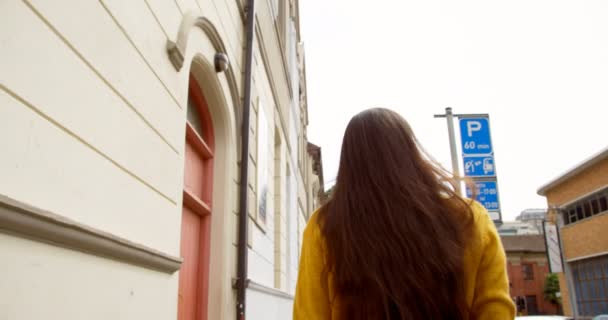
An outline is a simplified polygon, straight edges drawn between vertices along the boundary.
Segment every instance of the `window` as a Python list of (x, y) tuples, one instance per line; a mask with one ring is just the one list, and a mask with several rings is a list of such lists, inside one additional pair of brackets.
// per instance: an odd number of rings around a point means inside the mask
[(590, 201), (586, 202), (585, 201), (584, 208), (585, 214), (585, 218), (591, 217), (593, 214)]
[(282, 172), (281, 168), (283, 161), (281, 149), (282, 145), (281, 135), (279, 129), (275, 127), (274, 134), (275, 139), (274, 150), (274, 189), (274, 254), (275, 288), (280, 290), (285, 289), (285, 281), (282, 280), (285, 271), (282, 267), (285, 255), (286, 249), (282, 234), (285, 232), (284, 221), (285, 222), (283, 201), (284, 193), (282, 187)]
[(576, 301), (580, 314), (584, 316), (591, 316), (604, 313), (608, 313), (608, 254), (600, 257), (582, 260), (572, 263), (572, 272), (575, 285)]
[(608, 210), (607, 199), (606, 195), (602, 196), (604, 197), (599, 198), (600, 207), (600, 211), (606, 211)]
[(266, 223), (269, 198), (269, 176), (271, 175), (269, 167), (270, 158), (269, 160), (270, 147), (269, 126), (267, 121), (263, 104), (259, 101), (258, 106), (258, 117), (257, 140), (257, 182), (258, 204), (258, 210), (257, 221), (265, 225)]
[(577, 219), (580, 220), (584, 219), (584, 215), (582, 206), (580, 205), (579, 204), (576, 208), (577, 215)]
[(534, 275), (533, 266), (534, 265), (530, 264), (525, 263), (527, 264), (522, 264), (522, 271), (524, 280), (534, 280)]
[(566, 207), (564, 211), (564, 220), (566, 224), (577, 222), (584, 219), (590, 218), (595, 215), (608, 211), (608, 188), (604, 188), (604, 189), (582, 199)]

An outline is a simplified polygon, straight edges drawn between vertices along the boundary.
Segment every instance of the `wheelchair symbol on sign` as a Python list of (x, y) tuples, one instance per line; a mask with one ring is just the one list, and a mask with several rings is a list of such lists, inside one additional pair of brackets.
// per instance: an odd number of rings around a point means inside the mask
[(494, 160), (492, 156), (484, 156), (480, 157), (468, 157), (464, 159), (464, 170), (466, 176), (493, 176), (495, 173), (495, 169)]

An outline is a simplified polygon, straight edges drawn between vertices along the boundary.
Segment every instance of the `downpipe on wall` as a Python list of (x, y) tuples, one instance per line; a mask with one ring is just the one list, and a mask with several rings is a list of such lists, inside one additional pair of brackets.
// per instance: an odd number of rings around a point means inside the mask
[(241, 132), (241, 147), (239, 197), (239, 205), (238, 228), (237, 269), (236, 289), (237, 291), (236, 320), (245, 320), (246, 310), (246, 290), (248, 283), (248, 262), (247, 252), (248, 214), (247, 210), (248, 206), (248, 181), (249, 159), (249, 135), (250, 119), (252, 75), (253, 47), (255, 28), (255, 0), (248, 0), (246, 8), (246, 40), (245, 63), (244, 90)]

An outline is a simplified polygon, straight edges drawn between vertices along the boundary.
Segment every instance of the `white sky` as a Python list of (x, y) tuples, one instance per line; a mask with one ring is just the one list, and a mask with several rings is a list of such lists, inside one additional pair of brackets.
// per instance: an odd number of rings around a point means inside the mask
[(302, 39), (306, 49), (309, 114), (308, 139), (322, 147), (325, 181), (333, 181), (337, 172), (342, 135), (350, 118), (361, 110), (371, 107), (388, 107), (400, 112), (411, 124), (423, 146), (448, 169), (451, 165), (445, 119), (432, 118), (449, 106), (457, 113), (490, 113), (503, 219), (512, 221), (524, 208), (546, 208), (546, 200), (535, 193), (538, 188), (608, 145), (608, 1), (560, 0), (465, 1), (345, 0), (301, 0)]

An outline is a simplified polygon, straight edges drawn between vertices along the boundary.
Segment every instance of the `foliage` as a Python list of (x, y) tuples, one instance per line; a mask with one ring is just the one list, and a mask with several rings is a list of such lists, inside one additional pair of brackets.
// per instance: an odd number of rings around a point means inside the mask
[(544, 296), (546, 300), (554, 304), (561, 305), (561, 297), (558, 296), (560, 289), (558, 277), (556, 273), (549, 273), (545, 279), (544, 290)]

